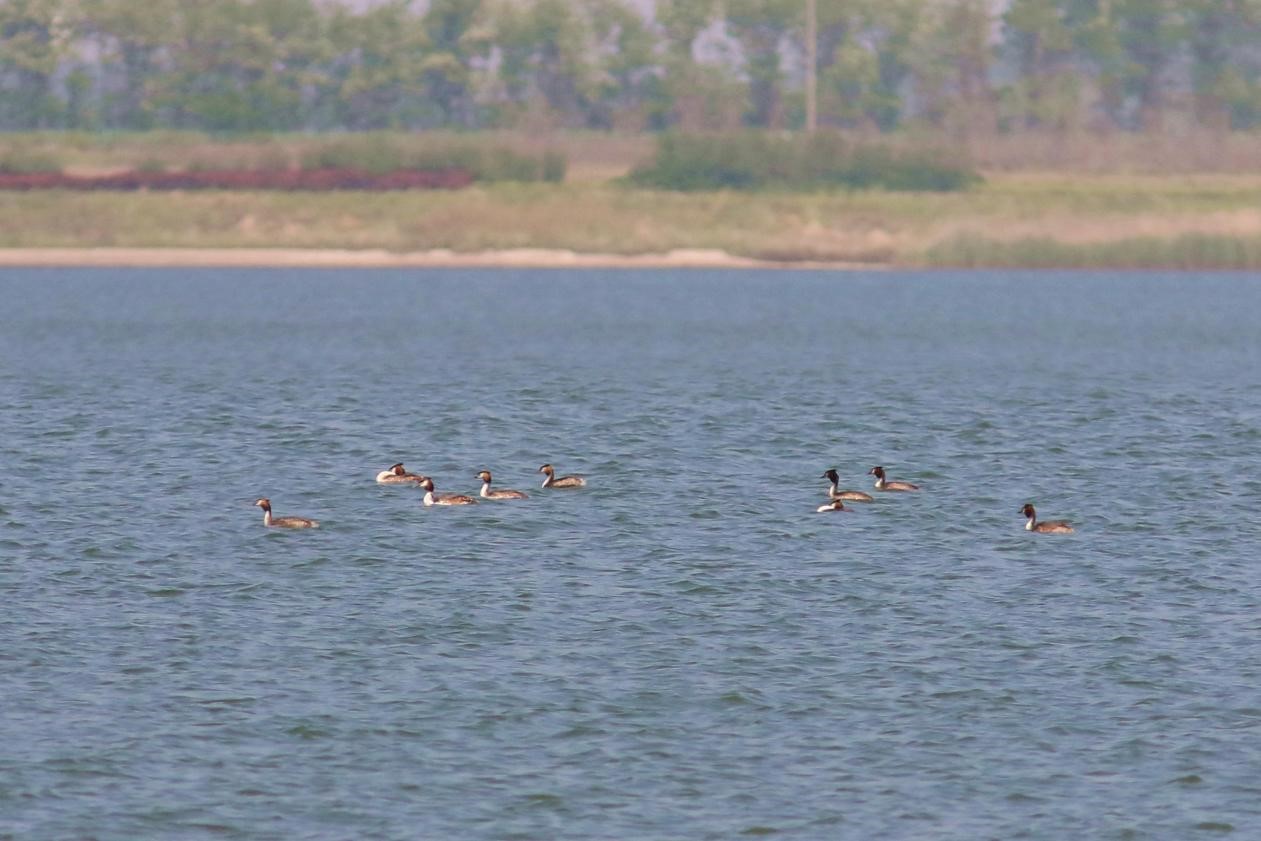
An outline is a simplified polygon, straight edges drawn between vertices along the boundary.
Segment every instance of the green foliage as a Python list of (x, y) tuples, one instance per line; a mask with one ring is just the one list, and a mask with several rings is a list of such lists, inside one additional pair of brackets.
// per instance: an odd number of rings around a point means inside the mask
[(282, 172), (293, 168), (293, 159), (287, 150), (277, 145), (264, 143), (260, 145), (255, 144), (247, 150), (240, 149), (237, 144), (217, 144), (203, 152), (195, 153), (181, 164), (177, 162), (171, 167), (191, 172), (207, 172), (243, 170), (257, 172)]
[(56, 156), (46, 151), (20, 144), (0, 149), (0, 173), (7, 174), (25, 174), (51, 172), (58, 172), (62, 171), (62, 165)]
[(957, 267), (1173, 269), (1190, 270), (1256, 270), (1261, 268), (1261, 238), (1226, 235), (1186, 234), (1170, 238), (1140, 237), (1100, 243), (1069, 243), (1047, 237), (1025, 238), (1012, 241), (991, 240), (973, 236), (954, 238), (931, 248), (923, 255), (923, 262), (932, 266)]
[(0, 125), (18, 123), (31, 128), (55, 127), (61, 124), (66, 106), (56, 95), (54, 81), (58, 68), (69, 56), (65, 23), (61, 20), (63, 3), (56, 0), (10, 0), (0, 3)]
[(852, 145), (835, 134), (826, 132), (808, 136), (748, 132), (716, 135), (665, 134), (660, 138), (655, 159), (633, 171), (628, 180), (635, 185), (682, 191), (726, 189), (737, 190), (774, 189), (804, 191), (839, 189), (872, 189), (945, 192), (963, 190), (980, 182), (980, 176), (948, 155), (927, 150), (896, 150), (888, 146)]
[(143, 173), (160, 173), (168, 171), (169, 167), (168, 163), (160, 158), (152, 157), (147, 157), (139, 162), (135, 167), (135, 171)]
[(537, 119), (541, 117), (551, 122), (570, 123), (575, 127), (590, 126), (599, 119), (593, 119), (593, 103), (597, 96), (597, 74), (592, 21), (568, 0), (530, 0), (526, 3), (508, 5), (500, 12), (496, 38), (501, 57), (501, 75), (508, 98), (518, 107), (518, 113)]
[(543, 181), (551, 183), (560, 183), (564, 181), (567, 169), (567, 161), (564, 155), (556, 150), (550, 149), (543, 153), (541, 164), (541, 175)]
[[(0, 130), (68, 129), (181, 129), (216, 132), (526, 128), (726, 130), (741, 125), (778, 130), (802, 123), (805, 0), (480, 0), (0, 0)], [(1261, 0), (818, 0), (817, 56), (819, 125), (889, 131), (925, 124), (972, 136), (994, 129), (1071, 131), (1088, 126), (1160, 130), (1188, 124), (1219, 131), (1261, 126)]]
[(804, 5), (798, 0), (727, 0), (726, 17), (728, 29), (740, 44), (746, 56), (746, 72), (749, 78), (749, 104), (746, 118), (749, 124), (779, 129), (783, 127), (784, 117), (782, 82), (782, 48), (792, 27), (799, 23), (804, 11)]
[(301, 166), (305, 169), (359, 169), (375, 174), (380, 174), (406, 168), (403, 148), (383, 134), (367, 134), (337, 137), (320, 142), (302, 155)]
[(336, 6), (326, 25), (331, 60), (320, 68), (317, 78), (333, 124), (356, 130), (378, 130), (422, 123), (426, 112), (421, 83), (427, 74), (426, 55), (430, 43), (419, 16), (410, 11), (408, 3), (373, 4), (358, 14), (345, 6)]
[(303, 154), (301, 164), (303, 168), (352, 168), (379, 174), (405, 169), (434, 170), (457, 168), (469, 171), (478, 182), (510, 181), (563, 181), (567, 160), (558, 152), (550, 150), (536, 157), (472, 138), (442, 138), (433, 141), (383, 133), (360, 135), (349, 135), (321, 140)]
[(430, 41), (430, 48), (422, 61), (422, 77), (426, 94), (438, 107), (446, 124), (461, 127), (472, 127), (475, 121), (475, 63), (486, 58), (494, 46), (484, 20), (486, 4), (481, 0), (432, 0), (421, 24)]

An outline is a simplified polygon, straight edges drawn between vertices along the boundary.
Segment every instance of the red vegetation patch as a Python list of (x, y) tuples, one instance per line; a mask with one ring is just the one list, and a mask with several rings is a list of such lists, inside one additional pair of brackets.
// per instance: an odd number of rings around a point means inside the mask
[(86, 191), (191, 190), (248, 190), (323, 191), (346, 190), (379, 191), (422, 189), (457, 189), (469, 186), (473, 181), (473, 175), (465, 169), (454, 168), (441, 170), (402, 170), (380, 173), (351, 169), (331, 169), (260, 171), (131, 172), (100, 176), (78, 176), (59, 173), (0, 173), (0, 190), (23, 191), (57, 189)]

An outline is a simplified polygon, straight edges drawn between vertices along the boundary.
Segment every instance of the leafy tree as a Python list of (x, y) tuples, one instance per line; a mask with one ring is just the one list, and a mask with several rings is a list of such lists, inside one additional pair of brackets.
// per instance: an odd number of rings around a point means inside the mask
[(696, 126), (699, 122), (696, 116), (704, 107), (704, 102), (698, 95), (699, 81), (702, 71), (698, 65), (694, 51), (697, 39), (713, 22), (717, 13), (715, 0), (659, 0), (656, 7), (656, 22), (663, 41), (663, 92), (668, 104), (664, 110), (669, 112), (658, 117), (658, 128), (670, 125)]
[(801, 24), (804, 6), (801, 0), (728, 0), (726, 12), (727, 28), (739, 43), (743, 51), (749, 86), (749, 109), (745, 118), (750, 125), (772, 128), (782, 128), (784, 123), (782, 49), (791, 29)]
[(1015, 126), (1025, 128), (1066, 128), (1076, 120), (1079, 103), (1078, 75), (1074, 66), (1074, 43), (1061, 0), (1014, 0), (1003, 15), (1004, 50), (1017, 71), (1017, 78), (1004, 92), (1009, 116)]
[(1194, 114), (1201, 125), (1220, 130), (1251, 125), (1257, 121), (1261, 99), (1258, 90), (1258, 79), (1261, 69), (1254, 47), (1261, 32), (1261, 0), (1188, 0), (1183, 4), (1191, 65), (1191, 85), (1194, 97)]
[(54, 76), (64, 56), (67, 36), (64, 17), (57, 0), (5, 0), (0, 6), (0, 125), (16, 129), (48, 128), (58, 124), (62, 111), (53, 86)]
[(1113, 12), (1118, 40), (1126, 60), (1121, 78), (1124, 90), (1136, 103), (1139, 126), (1146, 131), (1162, 129), (1168, 82), (1168, 74), (1177, 57), (1185, 35), (1180, 7), (1181, 0), (1116, 0)]
[(427, 104), (419, 97), (419, 86), (425, 71), (425, 53), (431, 44), (420, 17), (412, 12), (407, 0), (394, 0), (361, 12), (338, 7), (329, 23), (329, 39), (333, 55), (328, 73), (330, 90), (335, 102), (335, 124), (357, 130), (392, 128), (413, 125), (424, 117)]
[(993, 23), (987, 0), (949, 0), (924, 6), (908, 57), (921, 115), (929, 124), (965, 133), (977, 130), (988, 131), (994, 127), (993, 97), (989, 77), (992, 61), (990, 38)]
[(590, 7), (592, 31), (599, 61), (594, 96), (592, 122), (603, 128), (642, 128), (645, 122), (647, 105), (660, 103), (662, 95), (654, 34), (640, 15), (621, 0), (594, 0)]
[(551, 119), (575, 127), (598, 125), (598, 119), (593, 119), (592, 102), (595, 97), (596, 69), (592, 62), (592, 31), (590, 21), (585, 15), (575, 14), (571, 4), (562, 0), (533, 0), (527, 5), (510, 4), (502, 8), (496, 22), (496, 40), (501, 54), (501, 78), (508, 99), (521, 113), (533, 103), (540, 103), (549, 111)]
[(1067, 20), (1073, 32), (1075, 44), (1082, 59), (1091, 72), (1099, 89), (1101, 110), (1113, 125), (1157, 129), (1162, 122), (1171, 72), (1183, 51), (1185, 31), (1176, 0), (1064, 0)]
[(319, 58), (318, 42), (319, 20), (309, 0), (257, 0), (251, 3), (232, 2), (204, 3), (172, 2), (173, 48), (169, 52), (170, 69), (155, 80), (153, 102), (176, 127), (226, 131), (291, 129), (301, 125), (304, 85), (310, 65)]
[(172, 24), (176, 11), (174, 4), (168, 0), (159, 0), (143, 5), (131, 0), (80, 0), (77, 30), (97, 53), (97, 74), (101, 90), (99, 107), (103, 124), (107, 127), (141, 129), (154, 127), (157, 118), (152, 97), (155, 79), (164, 72), (163, 57), (170, 49), (174, 35)]
[(493, 47), (492, 34), (484, 22), (485, 10), (483, 0), (433, 0), (422, 20), (422, 27), (428, 38), (429, 48), (420, 64), (421, 77), (426, 94), (438, 109), (443, 123), (463, 127), (473, 127), (476, 117), (474, 78), (476, 64), (488, 57)]
[(851, 0), (833, 6), (827, 18), (820, 9), (820, 113), (822, 121), (851, 126), (871, 126), (890, 131), (900, 123), (904, 110), (904, 90), (911, 70), (910, 53), (924, 4), (922, 0)]

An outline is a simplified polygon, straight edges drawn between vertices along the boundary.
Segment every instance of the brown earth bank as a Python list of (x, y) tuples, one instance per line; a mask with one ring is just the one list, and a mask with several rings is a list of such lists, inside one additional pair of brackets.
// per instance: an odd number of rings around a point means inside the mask
[(398, 170), (381, 173), (345, 168), (324, 168), (268, 171), (240, 170), (219, 170), (168, 172), (134, 171), (101, 175), (75, 175), (56, 172), (0, 173), (0, 190), (21, 191), (50, 190), (102, 191), (240, 190), (320, 191), (340, 190), (381, 191), (425, 189), (458, 189), (472, 185), (474, 178), (469, 171), (457, 168), (434, 170)]

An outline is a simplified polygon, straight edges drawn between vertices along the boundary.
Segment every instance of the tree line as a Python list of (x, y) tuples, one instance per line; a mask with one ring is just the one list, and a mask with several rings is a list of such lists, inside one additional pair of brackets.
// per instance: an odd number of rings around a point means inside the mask
[[(0, 0), (0, 130), (108, 130), (182, 129), (229, 132), (532, 127), (628, 130), (724, 130), (740, 127), (799, 128), (805, 119), (806, 0), (657, 0), (650, 16), (628, 0), (398, 0), (353, 4), (313, 0)], [(817, 0), (817, 91), (819, 125), (886, 131), (912, 127), (966, 132), (1075, 129), (1160, 130), (1178, 122), (1222, 130), (1252, 128), (1261, 120), (1261, 0)]]

